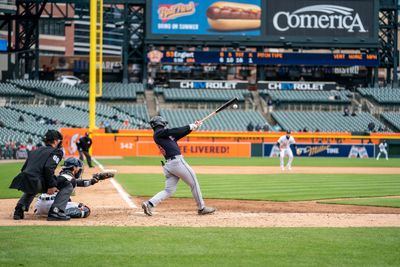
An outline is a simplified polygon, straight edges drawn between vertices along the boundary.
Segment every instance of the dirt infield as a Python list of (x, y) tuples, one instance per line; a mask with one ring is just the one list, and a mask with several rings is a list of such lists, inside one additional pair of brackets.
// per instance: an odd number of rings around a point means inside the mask
[[(39, 218), (33, 215), (34, 206), (26, 215), (26, 219), (21, 221), (12, 221), (12, 213), (17, 199), (0, 200), (0, 226), (31, 225), (76, 225), (83, 226), (94, 225), (123, 226), (168, 226), (213, 227), (400, 227), (400, 209), (392, 208), (343, 205), (320, 204), (315, 201), (283, 202), (230, 200), (217, 200), (207, 199), (205, 203), (216, 207), (217, 211), (214, 215), (202, 216), (197, 216), (195, 204), (193, 199), (170, 199), (159, 205), (153, 217), (144, 216), (140, 207), (141, 198), (133, 197), (133, 202), (139, 207), (131, 209), (118, 193), (110, 181), (105, 181), (88, 188), (78, 188), (73, 200), (86, 203), (93, 210), (90, 217), (86, 219), (76, 219), (66, 222), (47, 222), (45, 218)], [(297, 167), (291, 172), (300, 173), (400, 173), (400, 168), (331, 168)], [(201, 167), (193, 167), (197, 173), (267, 173), (281, 173), (280, 169), (276, 167)], [(124, 166), (106, 166), (109, 168), (118, 169), (119, 173), (161, 173), (161, 166), (146, 166), (134, 167)]]
[[(285, 172), (292, 173), (315, 174), (400, 174), (400, 168), (391, 168), (345, 167), (295, 167), (291, 170)], [(191, 166), (197, 174), (273, 174), (282, 173), (282, 171), (279, 167), (263, 166), (245, 166), (247, 167), (239, 166)], [(162, 174), (162, 168), (159, 166), (106, 166), (110, 169), (116, 169), (120, 173), (141, 173)]]

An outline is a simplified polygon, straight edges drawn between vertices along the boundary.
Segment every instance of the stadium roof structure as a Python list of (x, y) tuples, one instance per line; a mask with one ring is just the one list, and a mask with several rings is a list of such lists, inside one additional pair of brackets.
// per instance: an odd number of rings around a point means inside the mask
[[(20, 76), (24, 74), (29, 74), (30, 78), (39, 79), (39, 35), (38, 26), (39, 20), (48, 19), (70, 21), (78, 21), (84, 18), (76, 14), (75, 7), (88, 10), (90, 6), (90, 0), (17, 0), (11, 3), (15, 3), (16, 8), (11, 9), (9, 0), (5, 11), (10, 10), (10, 12), (0, 12), (0, 30), (4, 28), (8, 31), (8, 48), (6, 52), (17, 53), (16, 68)], [(122, 18), (117, 21), (122, 24), (123, 30), (122, 64), (123, 72), (123, 82), (128, 82), (128, 63), (144, 64), (145, 54), (144, 55), (144, 26), (145, 22), (144, 13), (146, 2), (145, 0), (103, 0), (103, 4), (121, 10)], [(136, 44), (129, 47), (128, 44), (132, 35), (136, 35)], [(112, 18), (105, 18), (103, 23), (115, 23)], [(15, 43), (12, 45), (13, 35), (15, 33)], [(138, 25), (138, 27), (129, 27), (133, 24)], [(143, 29), (143, 31), (139, 31), (137, 28)], [(63, 3), (63, 6), (58, 6)]]

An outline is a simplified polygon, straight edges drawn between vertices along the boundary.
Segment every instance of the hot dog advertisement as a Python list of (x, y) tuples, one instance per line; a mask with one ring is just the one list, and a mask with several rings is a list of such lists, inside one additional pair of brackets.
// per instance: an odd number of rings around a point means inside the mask
[(261, 0), (238, 0), (228, 1), (206, 0), (153, 0), (151, 6), (151, 34), (158, 34), (199, 35), (219, 35), (256, 36), (261, 36), (261, 19), (262, 15)]

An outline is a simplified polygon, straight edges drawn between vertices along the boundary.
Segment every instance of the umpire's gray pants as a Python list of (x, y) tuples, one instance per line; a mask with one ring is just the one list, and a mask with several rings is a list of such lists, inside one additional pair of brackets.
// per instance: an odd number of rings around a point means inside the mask
[(155, 206), (159, 204), (162, 201), (170, 197), (175, 193), (178, 181), (182, 179), (191, 189), (192, 194), (197, 204), (199, 210), (203, 209), (205, 206), (204, 202), (198, 181), (194, 172), (190, 166), (186, 162), (182, 156), (176, 156), (176, 159), (172, 160), (168, 160), (163, 168), (165, 177), (166, 177), (165, 188), (164, 190), (158, 193), (152, 198), (149, 201)]
[(73, 191), (73, 187), (71, 183), (69, 182), (65, 182), (62, 186), (62, 188), (60, 185), (59, 191), (57, 194), (51, 207), (50, 210), (51, 211), (56, 207), (60, 210), (65, 212), (67, 204)]

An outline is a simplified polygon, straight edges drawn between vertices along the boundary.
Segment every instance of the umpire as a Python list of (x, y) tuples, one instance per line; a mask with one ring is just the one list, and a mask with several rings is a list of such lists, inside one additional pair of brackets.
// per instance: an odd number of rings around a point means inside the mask
[(43, 140), (45, 145), (30, 153), (22, 168), (20, 173), (14, 178), (9, 188), (17, 189), (23, 191), (24, 193), (17, 203), (13, 216), (14, 220), (19, 220), (24, 219), (24, 212), (29, 210), (29, 208), (36, 194), (41, 193), (53, 194), (58, 192), (54, 202), (49, 211), (48, 216), (48, 220), (69, 220), (64, 211), (73, 189), (71, 184), (57, 178), (54, 173), (63, 156), (62, 145), (63, 137), (61, 133), (55, 130), (48, 130)]
[(84, 160), (83, 155), (85, 155), (87, 161), (90, 168), (94, 168), (93, 167), (90, 154), (89, 155), (89, 150), (92, 144), (92, 139), (90, 138), (88, 133), (85, 133), (85, 136), (82, 137), (76, 142), (79, 153), (79, 158), (82, 162)]

